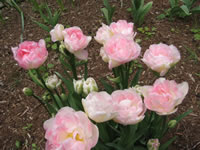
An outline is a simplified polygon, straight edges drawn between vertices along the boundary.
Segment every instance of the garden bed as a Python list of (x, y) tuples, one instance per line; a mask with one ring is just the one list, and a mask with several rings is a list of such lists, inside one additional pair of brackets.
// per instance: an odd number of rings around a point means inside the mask
[[(5, 23), (0, 23), (0, 71), (0, 134), (0, 149), (6, 150), (15, 149), (15, 145), (16, 141), (20, 141), (22, 145), (20, 149), (31, 149), (32, 144), (36, 144), (40, 149), (44, 149), (45, 142), (44, 135), (43, 122), (49, 118), (48, 114), (42, 106), (33, 98), (25, 96), (21, 90), (25, 87), (30, 87), (38, 93), (42, 92), (35, 86), (27, 75), (26, 71), (18, 66), (16, 62), (13, 58), (11, 48), (16, 46), (20, 43), (21, 25), (20, 17), (15, 9), (5, 8), (2, 11), (3, 16), (6, 17)], [(156, 28), (155, 35), (149, 36), (137, 30), (137, 26), (133, 27), (137, 34), (136, 39), (141, 39), (142, 53), (140, 59), (147, 48), (152, 44), (161, 42), (169, 45), (172, 44), (178, 48), (181, 54), (181, 61), (167, 74), (166, 79), (175, 80), (178, 82), (187, 81), (190, 87), (189, 92), (183, 102), (179, 107), (178, 114), (192, 108), (193, 112), (181, 121), (181, 123), (169, 133), (164, 141), (176, 135), (178, 136), (177, 140), (173, 143), (171, 150), (196, 150), (200, 149), (200, 121), (199, 117), (200, 113), (200, 76), (197, 74), (200, 74), (200, 42), (194, 40), (193, 34), (190, 30), (196, 27), (193, 16), (185, 19), (176, 19), (172, 22), (168, 18), (161, 20), (155, 18), (160, 14), (163, 13), (165, 9), (169, 8), (169, 4), (168, 0), (154, 1), (152, 9), (145, 19), (145, 23), (141, 27)], [(61, 15), (59, 22), (65, 25), (75, 26), (79, 26), (86, 35), (95, 36), (96, 32), (103, 22), (106, 23), (100, 10), (104, 6), (101, 0), (77, 0), (74, 7), (69, 2), (65, 4), (66, 11)], [(110, 74), (106, 63), (104, 63), (99, 55), (101, 45), (93, 39), (87, 48), (89, 55), (89, 76), (94, 77), (100, 85), (99, 79)], [(42, 38), (49, 36), (48, 33), (32, 22), (31, 18), (33, 17), (39, 20), (39, 14), (33, 12), (32, 7), (26, 0), (20, 4), (25, 16), (25, 25), (24, 40), (28, 40), (37, 41)], [(130, 13), (126, 11), (131, 5), (129, 0), (123, 0), (123, 7), (118, 0), (112, 0), (111, 3), (117, 7), (113, 18), (113, 22), (121, 19), (133, 22)], [(153, 84), (155, 79), (152, 72), (148, 71), (147, 67), (143, 65), (145, 68), (140, 79), (140, 85)], [(60, 70), (59, 65), (58, 57), (54, 51), (50, 49), (48, 63), (52, 63), (55, 65), (54, 70)], [(56, 1), (50, 0), (48, 2), (50, 8), (57, 8)], [(199, 21), (200, 16), (197, 16), (197, 21)], [(189, 51), (192, 50), (196, 57)], [(199, 22), (197, 22), (199, 27)]]

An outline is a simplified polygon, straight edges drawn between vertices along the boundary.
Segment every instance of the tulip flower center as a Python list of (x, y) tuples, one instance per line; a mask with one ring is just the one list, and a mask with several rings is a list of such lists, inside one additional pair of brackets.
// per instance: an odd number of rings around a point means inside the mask
[(73, 132), (65, 134), (64, 138), (62, 139), (65, 140), (69, 138), (73, 139), (77, 141), (83, 142), (84, 140), (82, 136), (78, 133), (75, 131), (73, 131)]

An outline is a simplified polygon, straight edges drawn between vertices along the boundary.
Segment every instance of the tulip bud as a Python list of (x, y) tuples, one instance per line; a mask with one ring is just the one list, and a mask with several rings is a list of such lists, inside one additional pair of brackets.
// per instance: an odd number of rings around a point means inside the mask
[(94, 79), (90, 77), (89, 79), (88, 77), (86, 81), (84, 81), (83, 86), (83, 93), (86, 97), (89, 93), (93, 92), (97, 92), (98, 91), (98, 87), (95, 80)]
[(49, 76), (46, 81), (46, 83), (45, 83), (48, 88), (53, 90), (54, 89), (58, 87), (59, 85), (60, 87), (61, 81), (62, 80), (58, 79), (59, 78), (55, 75), (51, 75), (53, 76)]
[(172, 120), (168, 122), (168, 127), (170, 128), (174, 128), (176, 126), (177, 122), (176, 120)]
[(63, 101), (67, 101), (67, 97), (68, 98), (66, 94), (63, 93), (62, 92), (61, 97)]
[(76, 93), (81, 94), (82, 94), (83, 90), (83, 87), (84, 79), (79, 80), (75, 80), (73, 79), (74, 88)]
[(33, 92), (31, 88), (26, 87), (24, 88), (23, 89), (23, 93), (27, 96), (32, 96), (33, 94)]
[(147, 142), (147, 146), (148, 150), (159, 150), (159, 148), (160, 144), (158, 139), (149, 139), (148, 144)]

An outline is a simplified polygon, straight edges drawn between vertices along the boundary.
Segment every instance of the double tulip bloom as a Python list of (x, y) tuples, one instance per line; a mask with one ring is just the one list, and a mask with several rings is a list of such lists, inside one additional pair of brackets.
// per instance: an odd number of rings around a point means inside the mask
[(131, 61), (137, 58), (140, 54), (141, 48), (137, 43), (133, 41), (135, 34), (133, 31), (133, 23), (127, 23), (127, 21), (123, 20), (119, 20), (118, 22), (114, 22), (109, 26), (102, 24), (102, 27), (98, 29), (98, 30), (95, 37), (94, 37), (96, 41), (104, 45), (101, 49), (100, 54), (101, 55), (103, 60), (109, 64), (109, 69), (111, 69)]
[(144, 104), (140, 95), (133, 89), (127, 89), (125, 90), (120, 90), (114, 91), (110, 96), (108, 93), (104, 92), (93, 92), (88, 95), (85, 99), (82, 99), (82, 103), (85, 111), (89, 118), (97, 122), (104, 122), (112, 119), (116, 122), (125, 125), (135, 124), (143, 120), (144, 118), (144, 113), (146, 112), (146, 108)]
[(55, 117), (52, 118), (44, 122), (44, 129), (46, 130), (45, 137), (47, 141), (46, 144), (45, 149), (48, 150), (89, 150), (97, 144), (99, 133), (97, 126), (95, 125), (90, 121), (85, 113), (81, 111), (74, 111), (72, 108), (68, 107), (63, 107), (63, 108), (59, 110)]
[(88, 58), (88, 53), (85, 49), (91, 40), (92, 39), (91, 36), (85, 36), (80, 28), (75, 26), (76, 27), (72, 27), (64, 29), (64, 26), (60, 24), (57, 24), (50, 32), (51, 38), (53, 42), (59, 41), (63, 41), (64, 43), (65, 48), (71, 53), (75, 55), (78, 59), (85, 60)]
[(19, 66), (27, 70), (30, 69), (35, 69), (41, 66), (46, 60), (48, 55), (48, 50), (47, 52), (45, 41), (42, 39), (38, 41), (40, 42), (29, 41), (25, 41), (20, 44), (19, 47), (16, 47), (12, 48), (12, 51), (14, 55), (14, 59), (18, 62)]
[(150, 46), (148, 50), (146, 50), (145, 54), (144, 52), (144, 56), (142, 60), (145, 64), (153, 70), (159, 73), (161, 75), (159, 76), (164, 76), (172, 66), (176, 64), (180, 59), (180, 54), (178, 50), (175, 46), (171, 45), (169, 46), (165, 44), (161, 43), (159, 44), (154, 44)]

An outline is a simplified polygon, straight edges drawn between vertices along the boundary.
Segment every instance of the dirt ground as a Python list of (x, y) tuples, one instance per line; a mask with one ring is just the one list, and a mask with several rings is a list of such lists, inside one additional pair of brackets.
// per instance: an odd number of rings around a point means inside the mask
[[(49, 118), (48, 114), (45, 110), (34, 98), (26, 97), (22, 92), (23, 87), (30, 87), (38, 93), (42, 92), (33, 84), (26, 71), (19, 67), (14, 59), (10, 48), (18, 45), (20, 41), (21, 25), (20, 17), (16, 10), (11, 8), (3, 8), (2, 13), (6, 20), (5, 24), (0, 23), (0, 109), (0, 149), (5, 150), (11, 150), (16, 149), (15, 142), (20, 141), (22, 145), (21, 150), (31, 149), (32, 144), (36, 144), (41, 150), (44, 149), (45, 140), (44, 137), (43, 122)], [(179, 83), (186, 80), (189, 83), (190, 89), (188, 94), (180, 106), (178, 112), (174, 115), (178, 115), (192, 107), (193, 111), (190, 115), (183, 119), (179, 125), (167, 135), (166, 140), (171, 137), (178, 136), (170, 150), (200, 150), (200, 76), (196, 75), (200, 72), (200, 42), (193, 39), (193, 34), (190, 30), (198, 23), (198, 27), (200, 27), (200, 16), (197, 16), (197, 22), (191, 17), (184, 19), (175, 19), (173, 22), (167, 19), (161, 20), (155, 19), (159, 14), (163, 13), (165, 9), (169, 8), (169, 4), (168, 0), (153, 0), (154, 4), (144, 23), (142, 27), (157, 28), (155, 35), (149, 38), (144, 34), (137, 32), (136, 39), (142, 39), (141, 45), (142, 51), (141, 58), (145, 50), (152, 44), (161, 42), (163, 43), (175, 45), (179, 50), (181, 54), (181, 60), (171, 71), (166, 77), (168, 79), (175, 80)], [(60, 18), (59, 23), (72, 26), (79, 26), (86, 35), (94, 36), (101, 23), (105, 21), (100, 10), (103, 6), (102, 0), (76, 0), (74, 8), (67, 0), (64, 5), (67, 9)], [(48, 33), (40, 28), (32, 22), (32, 17), (40, 21), (39, 14), (33, 12), (31, 5), (26, 1), (20, 4), (25, 16), (25, 25), (24, 40), (30, 40), (37, 41), (48, 36)], [(93, 77), (98, 81), (99, 77), (104, 77), (110, 73), (107, 64), (104, 63), (99, 55), (101, 45), (100, 45), (93, 39), (87, 48), (89, 52), (89, 75)], [(117, 8), (113, 18), (113, 22), (122, 19), (131, 22), (133, 21), (130, 14), (126, 11), (130, 6), (130, 0), (123, 0), (123, 4), (122, 8), (119, 0), (109, 0)], [(146, 68), (139, 81), (141, 85), (147, 84), (151, 84), (154, 82), (153, 73), (148, 70), (145, 65), (142, 65)], [(48, 61), (56, 65), (55, 69), (59, 69), (59, 64), (57, 55), (52, 51), (50, 51)], [(187, 47), (194, 51), (199, 58), (196, 59), (188, 57), (191, 55), (185, 47)], [(49, 8), (57, 9), (56, 1), (52, 0), (48, 0)], [(33, 124), (31, 128), (26, 130), (22, 128), (29, 124)], [(136, 32), (137, 28), (135, 25), (134, 29)]]

